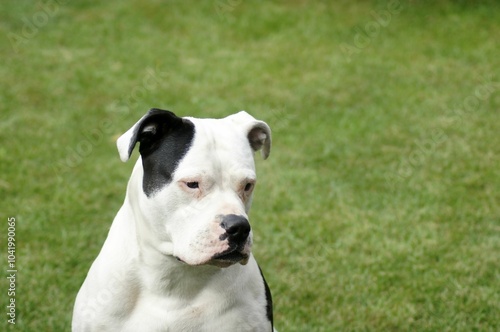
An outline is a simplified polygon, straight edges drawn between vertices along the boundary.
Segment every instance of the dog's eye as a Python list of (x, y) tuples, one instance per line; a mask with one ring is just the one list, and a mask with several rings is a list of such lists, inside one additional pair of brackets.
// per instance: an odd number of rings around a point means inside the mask
[(248, 191), (247, 192), (251, 190), (253, 186), (253, 184), (251, 183), (247, 183), (244, 188), (244, 191)]
[(188, 182), (186, 183), (187, 187), (188, 187), (192, 189), (196, 189), (199, 188), (199, 183), (197, 182)]

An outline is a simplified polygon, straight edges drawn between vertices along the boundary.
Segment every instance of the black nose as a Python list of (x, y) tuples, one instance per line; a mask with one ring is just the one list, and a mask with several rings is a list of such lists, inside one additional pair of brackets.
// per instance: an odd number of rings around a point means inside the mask
[(242, 243), (247, 239), (251, 229), (250, 225), (248, 221), (245, 217), (232, 214), (222, 216), (221, 227), (226, 231), (225, 234), (221, 235), (220, 239), (224, 241), (227, 237), (231, 241), (237, 243)]

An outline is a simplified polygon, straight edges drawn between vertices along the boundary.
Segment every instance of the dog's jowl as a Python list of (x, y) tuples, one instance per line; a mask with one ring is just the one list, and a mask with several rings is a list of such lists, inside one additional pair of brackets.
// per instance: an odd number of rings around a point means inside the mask
[(73, 314), (72, 328), (74, 332), (101, 331), (197, 331), (273, 331), (272, 302), (268, 286), (252, 254), (252, 228), (248, 215), (256, 182), (254, 152), (260, 150), (263, 158), (269, 157), (271, 142), (271, 130), (265, 122), (257, 120), (244, 111), (221, 119), (202, 119), (178, 116), (168, 111), (152, 109), (118, 139), (117, 144), (121, 160), (127, 161), (138, 143), (140, 154), (128, 183), (125, 199), (112, 224), (107, 239), (93, 264), (77, 296)]

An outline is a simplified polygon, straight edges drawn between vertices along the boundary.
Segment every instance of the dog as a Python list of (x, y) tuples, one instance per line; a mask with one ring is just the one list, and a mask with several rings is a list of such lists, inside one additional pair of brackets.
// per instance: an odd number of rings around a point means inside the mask
[(136, 332), (159, 331), (239, 331), (273, 331), (273, 312), (271, 292), (252, 253), (252, 231), (248, 218), (256, 177), (253, 153), (260, 150), (264, 160), (269, 156), (271, 145), (271, 130), (265, 122), (257, 120), (244, 111), (219, 119), (203, 119), (177, 116), (170, 111), (152, 109), (116, 141), (121, 161), (127, 162), (138, 142), (140, 154), (128, 183), (125, 199), (112, 224), (105, 242), (77, 295), (73, 311), (72, 328), (73, 332), (104, 331), (130, 331)]

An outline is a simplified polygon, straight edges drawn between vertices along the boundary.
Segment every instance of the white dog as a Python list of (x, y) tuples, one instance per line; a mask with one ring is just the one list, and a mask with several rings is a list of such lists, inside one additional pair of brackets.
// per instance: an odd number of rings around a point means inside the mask
[(102, 249), (92, 266), (78, 294), (74, 309), (72, 326), (73, 332), (102, 331), (127, 331), (136, 332), (159, 331), (260, 331), (273, 331), (272, 302), (270, 291), (251, 252), (252, 233), (248, 218), (256, 178), (253, 153), (260, 149), (265, 159), (270, 154), (271, 132), (267, 124), (254, 118), (243, 111), (219, 120), (211, 119), (181, 118), (168, 111), (152, 109), (116, 141), (122, 161), (127, 161), (138, 141), (140, 156), (130, 178), (124, 203), (114, 220)]

